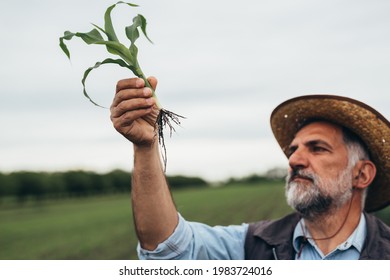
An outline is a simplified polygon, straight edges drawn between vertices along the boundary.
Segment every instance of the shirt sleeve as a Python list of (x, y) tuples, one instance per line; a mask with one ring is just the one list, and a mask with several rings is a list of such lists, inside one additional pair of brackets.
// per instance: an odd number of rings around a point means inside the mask
[(171, 236), (166, 240), (158, 245), (156, 249), (152, 251), (143, 249), (138, 243), (137, 250), (139, 259), (144, 260), (161, 260), (165, 259), (174, 260), (201, 260), (244, 259), (244, 245), (246, 233), (248, 228), (248, 224), (225, 226), (216, 226), (212, 227), (202, 223), (192, 222), (188, 222), (178, 213), (179, 219), (177, 227)]

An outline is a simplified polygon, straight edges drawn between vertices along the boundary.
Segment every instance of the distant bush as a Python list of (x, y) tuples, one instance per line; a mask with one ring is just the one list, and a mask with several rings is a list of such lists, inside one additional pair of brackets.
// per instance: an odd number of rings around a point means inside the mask
[(200, 187), (204, 187), (208, 186), (208, 183), (204, 180), (198, 177), (175, 176), (174, 176), (167, 176), (167, 181), (170, 187), (173, 188), (174, 188), (194, 187), (195, 186)]
[[(21, 203), (31, 198), (38, 200), (47, 198), (82, 197), (87, 196), (123, 192), (130, 192), (131, 188), (131, 173), (117, 169), (104, 174), (89, 171), (79, 170), (74, 170), (63, 172), (39, 172), (23, 171), (13, 172), (8, 174), (0, 173), (0, 199), (3, 197), (16, 197)], [(168, 176), (167, 180), (171, 188), (181, 188), (191, 186), (206, 186), (209, 184), (202, 179), (197, 177), (173, 176)]]
[(225, 184), (229, 185), (234, 184), (239, 184), (237, 183), (248, 185), (257, 185), (263, 183), (267, 183), (271, 181), (278, 181), (276, 182), (282, 181), (282, 179), (273, 177), (271, 178), (264, 175), (253, 174), (248, 176), (240, 178), (231, 178), (226, 181)]
[(110, 172), (105, 174), (105, 175), (110, 183), (110, 185), (116, 193), (117, 192), (125, 192), (130, 191), (131, 185), (131, 174), (132, 173), (117, 169)]
[(38, 200), (45, 198), (60, 198), (74, 196), (85, 196), (108, 193), (130, 191), (130, 173), (119, 170), (114, 170), (105, 174), (101, 174), (89, 171), (75, 170), (63, 172), (39, 172), (23, 171), (13, 172), (8, 174), (0, 173), (0, 198), (7, 196), (16, 197), (20, 203), (30, 198)]
[[(18, 201), (22, 203), (28, 199), (33, 199), (38, 200), (49, 198), (82, 197), (88, 196), (131, 191), (131, 173), (117, 169), (104, 174), (98, 173), (92, 171), (76, 170), (61, 172), (43, 172), (21, 171), (6, 174), (0, 172), (0, 202), (2, 197), (16, 197)], [(264, 175), (253, 174), (242, 178), (232, 178), (223, 184), (241, 183), (251, 185), (278, 180), (284, 174), (280, 169), (274, 169)], [(208, 187), (209, 183), (200, 177), (186, 176), (176, 175), (178, 176), (167, 176), (167, 182), (172, 189), (177, 189), (191, 187)]]
[(15, 173), (11, 173), (9, 182), (11, 183), (11, 186), (6, 186), (5, 190), (12, 193), (17, 196), (18, 200), (21, 202), (25, 201), (28, 197), (33, 197), (37, 199), (42, 199), (46, 192), (49, 187), (47, 183), (46, 177), (46, 173), (39, 173), (24, 171)]

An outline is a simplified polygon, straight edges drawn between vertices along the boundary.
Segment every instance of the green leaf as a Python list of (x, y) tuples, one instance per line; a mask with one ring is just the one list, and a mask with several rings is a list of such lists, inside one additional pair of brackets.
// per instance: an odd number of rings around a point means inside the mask
[(99, 44), (106, 45), (107, 49), (111, 53), (119, 56), (131, 66), (135, 66), (137, 61), (136, 57), (132, 55), (131, 51), (129, 49), (119, 42), (105, 41), (100, 41), (95, 43), (95, 44)]
[(127, 38), (131, 41), (131, 44), (134, 44), (135, 42), (139, 37), (139, 32), (137, 28), (140, 25), (136, 25), (135, 18), (133, 20), (133, 24), (129, 26), (126, 27), (125, 30)]
[(59, 43), (60, 47), (67, 56), (69, 60), (70, 58), (70, 52), (65, 43), (64, 44), (64, 40), (71, 40), (75, 34), (69, 31), (65, 31), (64, 34), (64, 36), (59, 38)]
[(72, 38), (75, 34), (69, 31), (65, 31), (64, 34), (63, 38), (67, 40), (71, 40)]
[(120, 59), (114, 59), (108, 58), (101, 62), (97, 62), (94, 66), (88, 68), (84, 73), (82, 81), (83, 89), (84, 96), (88, 98), (90, 102), (97, 106), (104, 108), (107, 108), (100, 105), (93, 101), (89, 95), (87, 94), (86, 87), (86, 80), (88, 76), (92, 70), (97, 68), (104, 64), (116, 64), (122, 67), (124, 67), (130, 69), (132, 72), (133, 70), (131, 66), (130, 66), (124, 61)]
[[(114, 9), (117, 4), (126, 4), (133, 7), (138, 7), (138, 5), (126, 2), (120, 1), (115, 4), (107, 8), (107, 9), (104, 16), (105, 24), (105, 33), (107, 36), (109, 41), (113, 41), (118, 42), (118, 38), (117, 37), (112, 23), (111, 14), (112, 10)], [(115, 50), (111, 49), (111, 47), (109, 46), (107, 46), (107, 50), (111, 53), (113, 54), (117, 54)]]
[(99, 31), (96, 29), (94, 29), (87, 33), (82, 33), (78, 32), (75, 34), (76, 36), (81, 38), (82, 40), (88, 44), (95, 44), (99, 42), (104, 41), (104, 39), (101, 35)]
[[(107, 9), (104, 16), (105, 24), (105, 31), (108, 37), (108, 40), (113, 41), (118, 41), (112, 22), (111, 17), (111, 11), (115, 8), (116, 4), (115, 4), (111, 6), (107, 8)], [(117, 4), (120, 3), (119, 1)]]
[(153, 44), (153, 43), (148, 36), (146, 30), (147, 21), (146, 21), (145, 17), (140, 14), (138, 14), (136, 18), (138, 19), (136, 20), (141, 22), (141, 29), (146, 38), (150, 41), (149, 42)]
[(131, 42), (133, 45), (138, 38), (139, 38), (139, 34), (138, 27), (140, 27), (142, 31), (145, 36), (149, 41), (149, 42), (153, 43), (148, 36), (146, 32), (146, 27), (147, 23), (145, 18), (142, 15), (138, 14), (137, 16), (133, 18), (133, 24), (129, 26), (128, 25), (125, 29), (127, 37)]
[(130, 3), (128, 2), (118, 1), (117, 4), (126, 4), (133, 7), (139, 7), (139, 5)]
[(70, 58), (70, 52), (63, 40), (64, 38), (62, 37), (58, 40), (60, 41), (59, 45), (62, 50), (66, 55), (68, 58), (69, 60)]
[[(133, 57), (129, 49), (119, 42), (117, 41), (105, 41), (97, 29), (94, 29), (87, 33), (82, 33), (80, 32), (74, 33), (67, 31), (64, 34), (64, 36), (60, 38), (60, 46), (63, 51), (67, 56), (70, 60), (70, 54), (69, 50), (63, 40), (71, 40), (75, 36), (81, 38), (85, 43), (90, 44), (105, 45), (111, 54), (120, 56), (124, 60), (131, 66), (136, 66), (136, 57)], [(100, 27), (95, 26), (98, 28)]]
[(94, 29), (87, 33), (79, 33), (81, 32), (74, 33), (67, 31), (64, 32), (64, 36), (59, 38), (60, 43), (60, 47), (70, 60), (70, 52), (68, 48), (64, 42), (64, 40), (71, 40), (74, 36), (79, 37), (85, 42), (88, 44), (95, 44), (104, 40), (103, 38), (97, 29)]
[(107, 9), (104, 16), (105, 24), (105, 31), (110, 41), (118, 41), (112, 22), (111, 15), (112, 10), (114, 9), (117, 4), (126, 4), (133, 7), (138, 7), (138, 5), (126, 2), (120, 1), (115, 4), (107, 8)]
[(92, 23), (92, 25), (102, 32), (107, 35), (106, 31), (104, 29), (97, 25)]

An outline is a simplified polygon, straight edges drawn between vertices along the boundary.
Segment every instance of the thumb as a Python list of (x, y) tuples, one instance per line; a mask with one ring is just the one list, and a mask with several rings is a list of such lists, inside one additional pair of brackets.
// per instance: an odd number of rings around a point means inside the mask
[(158, 82), (156, 78), (152, 76), (151, 77), (147, 77), (149, 78), (147, 79), (151, 86), (152, 86), (153, 90), (156, 90), (157, 84)]

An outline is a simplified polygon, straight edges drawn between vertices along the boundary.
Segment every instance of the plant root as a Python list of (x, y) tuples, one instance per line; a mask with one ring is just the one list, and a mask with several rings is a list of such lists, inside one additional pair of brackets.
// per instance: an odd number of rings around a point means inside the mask
[(164, 167), (164, 172), (166, 171), (167, 159), (167, 154), (164, 135), (164, 128), (169, 128), (169, 134), (171, 138), (173, 132), (176, 132), (175, 127), (176, 125), (180, 126), (181, 122), (180, 123), (180, 119), (185, 118), (185, 117), (164, 109), (160, 109), (159, 113), (156, 120), (156, 123), (158, 131), (157, 130), (159, 144), (161, 145), (162, 151), (161, 150)]

